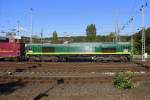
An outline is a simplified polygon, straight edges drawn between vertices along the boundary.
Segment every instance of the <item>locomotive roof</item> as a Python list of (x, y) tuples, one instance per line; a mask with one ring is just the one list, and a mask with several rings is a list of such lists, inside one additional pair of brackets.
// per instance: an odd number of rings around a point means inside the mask
[(108, 46), (115, 45), (130, 45), (130, 42), (115, 42), (117, 43), (111, 42), (86, 42), (82, 43), (75, 43), (61, 44), (52, 44), (48, 43), (40, 44), (26, 44), (29, 45), (38, 45), (51, 46), (49, 45), (54, 46), (69, 46), (67, 45), (76, 46), (83, 46), (81, 45), (85, 46), (85, 45), (89, 46), (89, 45), (93, 46), (102, 45), (103, 46), (104, 45), (105, 46), (110, 45)]

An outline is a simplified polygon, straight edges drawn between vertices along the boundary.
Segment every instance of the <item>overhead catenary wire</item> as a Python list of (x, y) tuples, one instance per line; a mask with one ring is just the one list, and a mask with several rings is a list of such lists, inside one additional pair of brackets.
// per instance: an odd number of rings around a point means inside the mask
[[(142, 25), (141, 29), (142, 27), (142, 48), (141, 51), (142, 49), (141, 53), (142, 57), (142, 61), (145, 61), (145, 31), (144, 18), (144, 7), (145, 9), (148, 5), (148, 1), (146, 0), (145, 0), (143, 4), (141, 5), (139, 10), (141, 14), (142, 23), (141, 27)], [(123, 27), (119, 30), (123, 30), (132, 23), (133, 23), (134, 19), (134, 15), (133, 17), (130, 17), (126, 24), (122, 26)], [(133, 39), (132, 41), (133, 37), (132, 37), (131, 41), (133, 42)]]
[[(134, 19), (135, 21), (135, 17), (134, 14), (131, 14), (129, 17), (129, 18), (125, 24), (119, 29), (119, 31), (123, 31), (124, 30), (128, 27), (129, 27), (130, 24), (133, 23)], [(144, 2), (141, 6), (140, 4), (140, 9), (139, 7), (138, 11), (141, 11), (141, 9), (147, 7), (148, 5), (148, 0), (144, 0)]]
[(115, 41), (121, 41), (120, 37), (122, 30), (123, 30), (127, 27), (125, 26), (129, 24), (130, 21), (131, 22), (133, 19), (132, 15), (133, 17), (135, 10), (135, 8), (136, 4), (135, 6), (136, 0), (134, 0), (133, 3), (134, 4), (130, 7), (132, 7), (130, 11), (130, 13), (129, 20), (130, 18), (129, 22), (127, 21), (125, 25), (122, 25), (122, 28), (120, 24), (119, 26), (119, 22), (116, 23), (115, 34), (116, 32), (116, 38), (117, 40)]

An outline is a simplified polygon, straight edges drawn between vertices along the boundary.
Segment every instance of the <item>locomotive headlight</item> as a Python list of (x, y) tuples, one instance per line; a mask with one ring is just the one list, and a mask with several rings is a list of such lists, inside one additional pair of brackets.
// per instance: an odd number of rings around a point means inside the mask
[(34, 51), (30, 50), (28, 52), (32, 53)]
[(28, 53), (30, 53), (34, 52), (30, 49), (26, 51), (30, 52)]
[(32, 47), (29, 47), (28, 52), (32, 53), (33, 51), (32, 52)]

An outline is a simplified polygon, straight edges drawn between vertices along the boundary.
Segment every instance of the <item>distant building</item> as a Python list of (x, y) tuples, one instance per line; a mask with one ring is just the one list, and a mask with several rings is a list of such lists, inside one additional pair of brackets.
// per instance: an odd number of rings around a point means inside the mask
[(6, 38), (10, 39), (9, 40), (9, 42), (15, 42), (16, 33), (11, 32), (7, 32), (6, 34)]
[(9, 42), (9, 39), (5, 37), (1, 37), (0, 35), (0, 42)]

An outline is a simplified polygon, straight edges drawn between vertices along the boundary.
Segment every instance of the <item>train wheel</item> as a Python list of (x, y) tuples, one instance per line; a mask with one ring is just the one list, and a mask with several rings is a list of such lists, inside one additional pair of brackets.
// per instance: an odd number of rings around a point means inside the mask
[(123, 62), (125, 62), (125, 57), (120, 57), (120, 61)]
[(31, 62), (35, 62), (36, 60), (36, 58), (34, 57), (29, 57), (28, 61)]
[(128, 60), (126, 56), (122, 57), (120, 57), (120, 60), (123, 62), (128, 62)]
[(62, 62), (66, 62), (66, 58), (63, 57), (59, 59), (61, 63)]
[(128, 58), (126, 57), (124, 57), (126, 63), (127, 61), (128, 63)]
[(60, 59), (56, 56), (52, 56), (51, 58), (50, 56), (50, 61), (53, 62), (58, 62), (59, 60)]
[(102, 57), (97, 57), (93, 60), (96, 62), (102, 62), (104, 58)]
[(113, 57), (113, 62), (121, 62), (121, 58), (116, 56), (117, 57)]
[(130, 57), (128, 57), (128, 62), (131, 62), (132, 60), (132, 58)]

